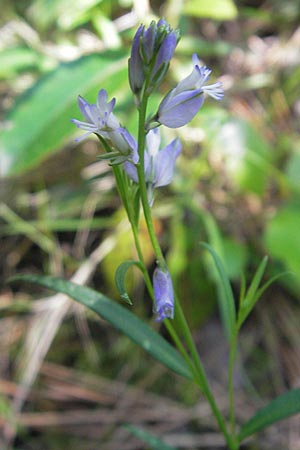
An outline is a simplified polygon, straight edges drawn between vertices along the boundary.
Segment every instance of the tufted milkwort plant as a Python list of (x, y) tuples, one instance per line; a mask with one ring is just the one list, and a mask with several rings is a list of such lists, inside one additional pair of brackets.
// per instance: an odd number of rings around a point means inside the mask
[[(230, 349), (228, 361), (228, 415), (221, 412), (211, 388), (190, 330), (173, 286), (172, 279), (153, 224), (152, 211), (156, 189), (171, 184), (177, 159), (182, 151), (182, 144), (178, 138), (166, 144), (162, 144), (160, 133), (161, 127), (176, 128), (186, 125), (199, 111), (207, 97), (220, 101), (224, 95), (221, 82), (210, 83), (211, 70), (201, 64), (197, 55), (192, 55), (191, 73), (163, 96), (155, 113), (149, 114), (147, 109), (150, 96), (158, 93), (180, 38), (179, 30), (173, 30), (165, 20), (161, 19), (157, 23), (153, 21), (148, 28), (142, 24), (135, 34), (128, 63), (129, 83), (138, 113), (138, 136), (131, 135), (114, 114), (115, 98), (111, 99), (104, 87), (100, 89), (95, 103), (90, 103), (79, 95), (78, 104), (82, 119), (71, 119), (75, 126), (86, 132), (77, 141), (93, 133), (98, 137), (103, 151), (100, 158), (108, 161), (114, 174), (118, 191), (130, 223), (136, 248), (138, 260), (122, 262), (115, 273), (116, 284), (122, 298), (131, 305), (131, 301), (126, 291), (124, 279), (128, 269), (134, 265), (141, 270), (149, 295), (152, 300), (155, 320), (164, 323), (174, 346), (124, 306), (87, 287), (77, 285), (69, 281), (45, 276), (22, 275), (18, 277), (64, 293), (93, 310), (130, 338), (168, 368), (196, 385), (209, 404), (228, 449), (237, 450), (245, 438), (278, 421), (300, 411), (300, 389), (295, 389), (278, 397), (262, 408), (242, 426), (236, 422), (233, 382), (233, 375), (238, 336), (241, 327), (263, 292), (276, 277), (261, 285), (267, 262), (265, 257), (256, 271), (248, 289), (243, 288), (239, 302), (235, 301), (229, 281), (220, 259), (214, 250), (207, 244), (202, 244), (211, 255), (222, 287), (221, 313)], [(139, 238), (140, 209), (142, 210), (155, 256), (156, 266), (151, 276), (148, 271)], [(160, 448), (166, 448), (162, 442)]]

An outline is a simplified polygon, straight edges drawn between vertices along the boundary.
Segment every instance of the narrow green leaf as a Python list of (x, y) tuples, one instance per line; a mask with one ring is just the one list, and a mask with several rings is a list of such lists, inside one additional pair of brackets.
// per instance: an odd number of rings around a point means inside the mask
[(149, 445), (151, 449), (156, 450), (176, 450), (175, 448), (168, 445), (163, 442), (163, 441), (152, 434), (137, 427), (130, 425), (125, 425), (124, 428), (125, 428), (136, 437), (138, 438)]
[(92, 310), (130, 338), (134, 342), (167, 367), (185, 378), (191, 379), (192, 375), (186, 363), (176, 349), (145, 323), (125, 308), (102, 294), (87, 287), (81, 286), (69, 281), (49, 276), (27, 275), (18, 275), (9, 281), (19, 280), (37, 284), (53, 290), (67, 295)]
[[(5, 118), (3, 130), (0, 137), (0, 176), (16, 175), (36, 165), (49, 154), (62, 147), (76, 132), (76, 127), (70, 122), (71, 118), (81, 118), (77, 103), (78, 93), (91, 102), (95, 102), (98, 91), (101, 87), (105, 87), (111, 99), (113, 91), (119, 90), (127, 85), (127, 62), (123, 51), (111, 51), (96, 55), (91, 55), (70, 63), (62, 64), (50, 73), (44, 76), (29, 90), (19, 97), (15, 105)], [(122, 95), (119, 96), (118, 108), (122, 99)]]
[[(292, 273), (288, 271), (279, 273), (275, 275), (266, 282), (264, 283), (262, 287), (258, 288), (262, 277), (264, 272), (267, 261), (267, 258), (264, 258), (257, 271), (254, 277), (254, 279), (259, 271), (260, 273), (255, 283), (253, 278), (253, 280), (249, 289), (249, 290), (244, 299), (241, 303), (240, 308), (238, 315), (238, 330), (246, 319), (254, 307), (257, 302), (261, 297), (265, 290), (279, 278)], [(253, 284), (253, 290), (250, 289)]]
[(268, 260), (268, 256), (265, 256), (259, 265), (258, 269), (256, 271), (249, 288), (246, 294), (244, 301), (247, 305), (252, 303), (258, 288), (260, 284), (265, 271)]
[(260, 289), (258, 289), (256, 296), (256, 301), (258, 300), (266, 289), (277, 280), (282, 277), (288, 275), (292, 275), (293, 273), (289, 271), (285, 271), (273, 276), (273, 277), (266, 282)]
[(240, 328), (242, 324), (245, 320), (253, 308), (255, 304), (259, 298), (257, 295), (257, 291), (260, 283), (265, 271), (268, 259), (266, 255), (259, 265), (256, 271), (249, 288), (241, 302), (239, 311), (238, 316), (238, 328)]
[(129, 260), (122, 262), (118, 267), (115, 274), (115, 283), (118, 290), (122, 299), (127, 303), (131, 305), (132, 305), (132, 302), (126, 290), (125, 285), (125, 277), (128, 269), (131, 267), (135, 265), (137, 267), (143, 272), (143, 267), (140, 261), (134, 260)]
[(221, 303), (220, 301), (221, 314), (224, 322), (224, 326), (227, 336), (230, 340), (234, 334), (235, 330), (236, 313), (235, 308), (235, 303), (234, 298), (229, 279), (224, 268), (222, 263), (219, 257), (215, 251), (209, 245), (205, 243), (200, 244), (206, 249), (207, 249), (213, 258), (217, 271), (219, 275), (222, 288), (222, 294), (224, 294), (220, 296)]
[(241, 441), (245, 438), (273, 424), (290, 416), (295, 414), (300, 413), (300, 389), (293, 389), (278, 397), (273, 400), (266, 406), (261, 409), (242, 427), (238, 436), (239, 440)]

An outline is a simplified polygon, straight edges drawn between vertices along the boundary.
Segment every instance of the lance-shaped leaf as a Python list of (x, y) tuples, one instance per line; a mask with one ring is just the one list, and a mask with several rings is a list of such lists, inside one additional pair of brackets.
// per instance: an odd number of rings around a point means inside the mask
[(67, 295), (78, 302), (92, 310), (130, 338), (134, 342), (167, 367), (185, 378), (191, 379), (192, 376), (186, 363), (177, 350), (168, 343), (165, 339), (152, 329), (145, 323), (125, 308), (102, 294), (84, 286), (81, 286), (69, 281), (49, 276), (27, 275), (19, 275), (11, 279), (11, 281), (18, 280), (34, 283)]
[(300, 413), (300, 389), (293, 389), (281, 395), (273, 400), (266, 406), (261, 409), (242, 427), (238, 436), (239, 440), (241, 441), (245, 438), (273, 424), (290, 416), (295, 414)]
[(222, 263), (219, 257), (215, 251), (209, 245), (205, 243), (201, 243), (202, 246), (209, 251), (213, 259), (220, 279), (220, 283), (222, 287), (222, 294), (220, 297), (220, 309), (224, 327), (227, 336), (230, 341), (233, 336), (235, 332), (236, 316), (235, 303), (234, 298), (229, 279), (224, 268)]

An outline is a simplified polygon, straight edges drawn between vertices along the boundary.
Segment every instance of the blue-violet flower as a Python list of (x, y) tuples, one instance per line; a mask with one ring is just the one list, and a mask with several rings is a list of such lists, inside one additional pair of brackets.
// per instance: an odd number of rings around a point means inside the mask
[(200, 66), (200, 62), (196, 54), (194, 54), (192, 59), (193, 59), (194, 68), (188, 76), (177, 84), (178, 85), (166, 95), (161, 102), (157, 113), (153, 120), (170, 128), (178, 128), (188, 123), (194, 117), (201, 107), (204, 101), (204, 95), (205, 93), (217, 100), (221, 100), (224, 94), (221, 81), (210, 85), (206, 85), (211, 73), (211, 70), (205, 66)]
[(153, 311), (157, 316), (155, 321), (161, 321), (167, 318), (174, 318), (174, 295), (172, 281), (169, 272), (163, 270), (159, 268), (156, 268), (153, 275), (153, 279), (154, 299), (155, 301)]
[(108, 96), (105, 89), (101, 89), (98, 94), (97, 100), (97, 104), (90, 104), (80, 96), (78, 98), (79, 109), (86, 120), (86, 122), (75, 119), (70, 120), (79, 128), (87, 131), (84, 135), (76, 139), (77, 142), (94, 133), (109, 142), (119, 155), (114, 157), (114, 163), (118, 163), (123, 162), (128, 159), (136, 163), (138, 162), (137, 144), (135, 140), (126, 129), (121, 126), (118, 120), (112, 112), (115, 105), (115, 99), (112, 99), (109, 103), (107, 100)]
[(107, 92), (103, 89), (101, 89), (98, 94), (97, 100), (97, 104), (90, 104), (80, 96), (78, 98), (78, 105), (80, 110), (82, 114), (85, 118), (87, 122), (80, 121), (76, 119), (70, 119), (77, 127), (87, 131), (88, 132), (76, 140), (79, 141), (83, 139), (87, 136), (93, 133), (102, 135), (104, 131), (105, 132), (114, 130), (118, 129), (120, 125), (118, 121), (112, 112), (115, 105), (115, 97), (109, 102), (107, 102)]
[[(172, 181), (176, 159), (179, 155), (182, 149), (181, 143), (178, 138), (174, 140), (162, 149), (160, 149), (161, 138), (160, 137), (159, 128), (154, 129), (149, 131), (146, 137), (146, 144), (144, 156), (144, 160), (145, 180), (147, 185), (148, 199), (150, 206), (153, 204), (153, 189), (156, 187), (160, 187), (168, 185)], [(124, 168), (127, 174), (134, 182), (138, 183), (138, 176), (136, 166), (128, 161), (124, 162)]]

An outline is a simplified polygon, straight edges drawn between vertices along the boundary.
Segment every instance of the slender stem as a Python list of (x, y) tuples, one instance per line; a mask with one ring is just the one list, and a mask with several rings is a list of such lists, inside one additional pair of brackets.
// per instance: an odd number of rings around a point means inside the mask
[(230, 345), (229, 365), (228, 370), (228, 384), (229, 406), (229, 416), (230, 422), (231, 432), (234, 436), (235, 432), (235, 405), (234, 400), (233, 377), (234, 367), (237, 345), (237, 338), (238, 332), (236, 331), (233, 336)]
[(195, 381), (202, 392), (205, 396), (209, 403), (212, 411), (223, 434), (230, 449), (231, 450), (237, 450), (236, 444), (233, 440), (229, 433), (224, 419), (215, 401), (215, 399), (210, 387), (202, 364), (197, 350), (189, 328), (179, 302), (176, 297), (176, 302), (175, 304), (176, 308), (175, 312), (180, 323), (181, 328), (191, 354), (196, 370), (196, 377)]
[(147, 105), (147, 96), (143, 96), (140, 107), (139, 112), (139, 120), (138, 143), (139, 163), (137, 166), (137, 172), (138, 172), (141, 200), (143, 207), (144, 214), (150, 238), (155, 255), (159, 265), (162, 267), (166, 266), (164, 258), (159, 244), (157, 239), (152, 220), (151, 211), (148, 202), (147, 188), (145, 179), (144, 166), (144, 159), (145, 137), (145, 124)]

